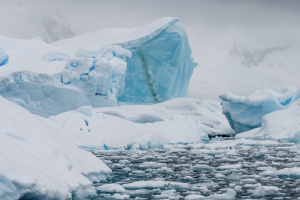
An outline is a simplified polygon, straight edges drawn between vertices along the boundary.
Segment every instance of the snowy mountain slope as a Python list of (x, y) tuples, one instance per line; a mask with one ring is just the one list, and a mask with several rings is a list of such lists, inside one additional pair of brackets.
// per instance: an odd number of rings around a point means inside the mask
[(0, 98), (0, 138), (0, 178), (0, 198), (4, 200), (18, 199), (21, 197), (27, 198), (64, 199), (71, 198), (71, 192), (85, 186), (90, 184), (94, 181), (104, 180), (109, 178), (111, 170), (105, 164), (90, 153), (83, 150), (79, 149), (65, 140), (52, 129), (29, 112), (23, 108), (1, 97)]

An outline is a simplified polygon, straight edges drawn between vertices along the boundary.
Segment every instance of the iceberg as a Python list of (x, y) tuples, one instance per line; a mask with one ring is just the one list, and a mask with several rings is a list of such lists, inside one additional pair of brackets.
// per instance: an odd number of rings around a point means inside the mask
[(0, 50), (0, 66), (7, 64), (7, 63), (9, 59), (9, 57), (1, 47)]
[[(81, 55), (77, 57), (71, 58), (66, 62), (64, 69), (61, 73), (49, 74), (35, 72), (26, 70), (14, 72), (4, 77), (0, 77), (0, 94), (7, 99), (20, 105), (35, 114), (46, 117), (68, 111), (76, 109), (82, 106), (92, 106), (96, 107), (109, 106), (117, 106), (117, 97), (123, 93), (126, 69), (126, 62), (124, 60), (126, 56), (131, 56), (131, 52), (120, 47), (107, 45), (101, 48), (97, 53), (97, 57), (93, 58), (85, 57)], [(111, 57), (106, 56), (110, 53)]]
[(81, 191), (81, 195), (87, 195), (96, 194), (96, 190), (88, 186), (95, 182), (103, 181), (111, 178), (111, 171), (104, 163), (89, 152), (80, 149), (65, 140), (52, 129), (29, 112), (20, 106), (10, 102), (2, 97), (0, 97), (0, 153), (1, 157), (0, 162), (0, 199), (6, 200), (17, 199), (71, 199), (74, 191)]
[(120, 101), (140, 102), (147, 102), (154, 103), (161, 102), (175, 98), (184, 97), (188, 97), (188, 92), (189, 82), (194, 69), (197, 65), (191, 56), (192, 52), (189, 45), (187, 33), (177, 18), (162, 18), (124, 37), (124, 42), (118, 42), (117, 44), (132, 52), (132, 57), (127, 59), (127, 68), (124, 93), (119, 98)]
[(222, 105), (222, 112), (226, 117), (232, 129), (234, 129), (236, 133), (239, 133), (251, 130), (258, 127), (262, 127), (262, 118), (266, 115), (275, 111), (283, 110), (288, 108), (290, 104), (300, 98), (300, 90), (292, 87), (284, 87), (281, 89), (269, 90), (267, 89), (263, 91), (256, 91), (247, 97), (238, 97), (229, 92), (223, 94), (219, 96), (223, 100)]
[[(188, 86), (194, 67), (198, 66), (193, 61), (187, 35), (178, 18), (170, 18), (166, 17), (156, 21), (140, 29), (127, 30), (120, 36), (99, 42), (87, 40), (91, 43), (80, 41), (80, 43), (85, 45), (74, 47), (68, 44), (83, 38), (80, 36), (71, 38), (71, 42), (67, 39), (66, 45), (63, 40), (58, 46), (49, 45), (37, 38), (30, 40), (18, 40), (4, 37), (0, 38), (10, 49), (13, 58), (6, 68), (0, 69), (0, 95), (22, 106), (34, 114), (46, 117), (77, 109), (82, 106), (105, 107), (112, 107), (121, 104), (151, 104), (161, 102), (180, 97), (188, 97)], [(110, 32), (103, 32), (110, 35), (114, 30)]]
[(262, 124), (261, 128), (254, 129), (243, 133), (238, 137), (250, 138), (258, 140), (271, 140), (285, 143), (290, 142), (300, 144), (300, 122), (299, 124), (300, 116), (300, 101), (299, 99), (294, 102), (290, 104), (290, 105), (287, 109), (276, 111), (266, 115), (262, 119)]

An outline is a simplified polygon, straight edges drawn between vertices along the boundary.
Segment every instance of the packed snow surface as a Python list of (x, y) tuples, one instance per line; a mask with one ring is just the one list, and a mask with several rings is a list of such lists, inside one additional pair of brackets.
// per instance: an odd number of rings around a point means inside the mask
[(0, 162), (0, 199), (7, 200), (23, 198), (48, 199), (66, 199), (72, 197), (72, 191), (81, 191), (81, 197), (88, 196), (96, 193), (94, 189), (89, 189), (88, 186), (93, 182), (97, 182), (105, 180), (110, 177), (111, 170), (101, 161), (96, 158), (90, 153), (80, 149), (65, 140), (58, 134), (48, 126), (22, 107), (0, 97), (0, 138), (0, 153), (1, 157)]
[(236, 133), (241, 133), (261, 126), (263, 116), (270, 113), (278, 110), (282, 110), (288, 108), (290, 104), (300, 98), (300, 90), (292, 87), (288, 87), (277, 90), (272, 90), (256, 91), (247, 97), (238, 97), (229, 92), (220, 95), (220, 97), (223, 101), (222, 104), (222, 108), (223, 112), (228, 120), (232, 129), (234, 129)]

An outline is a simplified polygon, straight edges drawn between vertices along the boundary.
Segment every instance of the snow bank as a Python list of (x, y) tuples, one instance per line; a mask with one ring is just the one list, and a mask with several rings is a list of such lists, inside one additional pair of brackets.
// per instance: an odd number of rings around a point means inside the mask
[(0, 195), (0, 199), (6, 200), (23, 198), (46, 199), (65, 199), (73, 197), (71, 192), (75, 190), (81, 191), (81, 195), (95, 194), (95, 190), (87, 186), (95, 181), (105, 180), (110, 177), (111, 170), (105, 164), (90, 153), (76, 147), (65, 140), (45, 124), (39, 120), (28, 111), (21, 107), (0, 97), (0, 153), (0, 186), (1, 190)]
[(288, 108), (289, 104), (300, 98), (300, 90), (295, 90), (295, 88), (290, 87), (286, 88), (282, 88), (281, 90), (276, 90), (272, 91), (267, 89), (263, 91), (257, 91), (247, 97), (238, 97), (228, 92), (219, 96), (223, 100), (222, 105), (223, 112), (228, 120), (232, 129), (234, 129), (236, 133), (240, 133), (262, 126), (262, 117), (265, 115), (278, 110), (282, 110)]
[(9, 57), (1, 47), (0, 50), (0, 66), (7, 64)]

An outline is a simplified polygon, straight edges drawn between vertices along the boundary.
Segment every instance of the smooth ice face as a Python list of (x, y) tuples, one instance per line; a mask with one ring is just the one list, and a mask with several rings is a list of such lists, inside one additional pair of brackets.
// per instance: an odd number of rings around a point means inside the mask
[(7, 63), (9, 59), (9, 57), (1, 47), (0, 50), (0, 66), (7, 64)]
[(272, 112), (285, 109), (289, 107), (290, 103), (296, 101), (300, 96), (300, 92), (292, 87), (287, 87), (280, 90), (276, 89), (273, 91), (271, 90), (257, 91), (247, 97), (238, 97), (228, 92), (224, 94), (220, 95), (220, 97), (223, 101), (222, 106), (223, 113), (226, 117), (230, 124), (231, 128), (235, 130), (236, 133), (244, 132), (262, 126), (262, 117)]
[[(188, 97), (188, 88), (190, 79), (194, 69), (197, 65), (191, 56), (192, 52), (188, 42), (188, 37), (184, 27), (180, 24), (179, 19), (173, 19), (152, 33), (144, 37), (118, 44), (132, 52), (132, 57), (127, 59), (127, 69), (125, 83), (125, 89), (123, 95), (119, 97), (119, 101), (128, 101), (139, 102), (144, 101), (152, 103), (161, 102), (175, 98), (182, 97)], [(147, 26), (142, 29), (147, 29)], [(158, 21), (153, 23), (158, 23)]]

